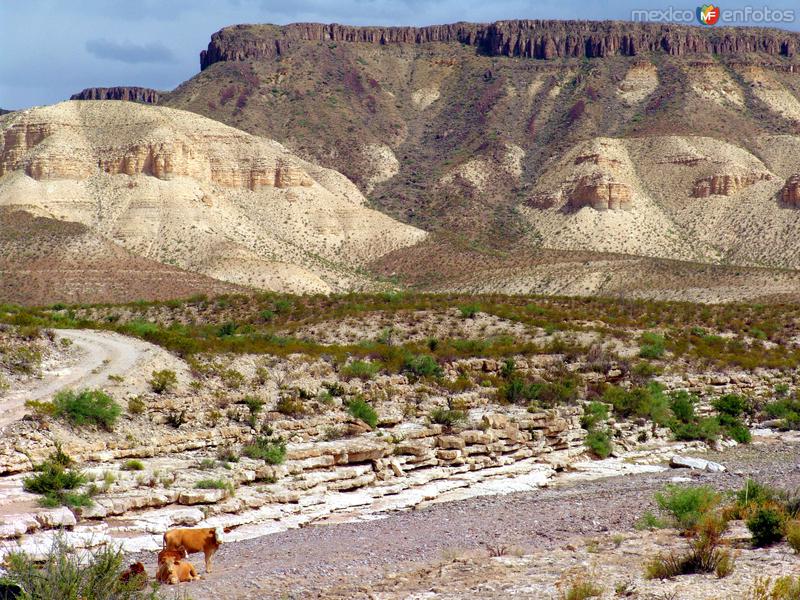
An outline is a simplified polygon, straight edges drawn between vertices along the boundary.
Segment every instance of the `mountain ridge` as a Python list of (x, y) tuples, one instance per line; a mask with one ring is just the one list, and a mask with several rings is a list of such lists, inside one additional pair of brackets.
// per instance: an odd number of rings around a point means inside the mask
[(470, 46), (489, 56), (525, 57), (538, 59), (569, 58), (594, 58), (610, 56), (633, 56), (653, 52), (662, 52), (674, 56), (693, 54), (732, 55), (760, 52), (770, 55), (793, 57), (800, 47), (800, 34), (773, 28), (738, 28), (734, 27), (702, 28), (696, 26), (616, 21), (507, 20), (484, 24), (467, 22), (419, 27), (383, 27), (312, 23), (295, 23), (283, 26), (266, 25), (236, 25), (224, 28), (212, 35), (208, 48), (200, 53), (201, 71), (220, 61), (274, 58), (290, 51), (294, 42), (303, 41), (385, 44), (415, 44), (456, 42)]

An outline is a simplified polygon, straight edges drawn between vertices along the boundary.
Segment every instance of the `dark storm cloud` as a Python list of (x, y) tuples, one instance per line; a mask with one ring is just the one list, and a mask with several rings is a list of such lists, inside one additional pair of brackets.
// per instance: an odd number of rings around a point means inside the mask
[(86, 50), (98, 58), (117, 61), (130, 64), (143, 63), (157, 63), (172, 62), (174, 58), (172, 53), (166, 46), (157, 42), (146, 44), (137, 44), (129, 42), (116, 42), (103, 39), (94, 39), (86, 42)]

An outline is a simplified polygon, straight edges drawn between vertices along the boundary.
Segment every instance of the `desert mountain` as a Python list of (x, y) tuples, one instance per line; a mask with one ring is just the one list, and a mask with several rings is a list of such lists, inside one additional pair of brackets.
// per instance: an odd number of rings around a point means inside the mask
[(17, 112), (0, 118), (0, 205), (24, 210), (41, 217), (79, 223), (137, 257), (244, 286), (299, 292), (324, 292), (365, 287), (370, 284), (360, 267), (379, 256), (425, 238), (425, 233), (368, 208), (359, 189), (339, 173), (301, 160), (277, 142), (250, 135), (215, 121), (183, 111), (128, 102), (100, 101), (72, 102)]
[(514, 253), (535, 248), (621, 254), (714, 264), (797, 269), (800, 256), (793, 241), (800, 233), (800, 61), (800, 34), (757, 28), (717, 28), (612, 22), (508, 21), (489, 24), (460, 24), (415, 28), (384, 28), (310, 24), (232, 26), (217, 32), (201, 56), (201, 73), (162, 97), (160, 102), (203, 114), (251, 132), (279, 140), (300, 155), (347, 174), (376, 207), (395, 217), (438, 233), (464, 237), (475, 248)]

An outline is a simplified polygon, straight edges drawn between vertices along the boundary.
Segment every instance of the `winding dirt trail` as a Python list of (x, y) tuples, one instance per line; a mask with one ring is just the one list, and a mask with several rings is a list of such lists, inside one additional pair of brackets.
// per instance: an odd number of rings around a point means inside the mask
[(34, 380), (29, 386), (13, 392), (0, 400), (0, 428), (21, 418), (25, 412), (25, 402), (29, 400), (46, 400), (62, 389), (99, 387), (106, 383), (111, 375), (123, 376), (133, 369), (138, 360), (151, 346), (145, 342), (110, 332), (87, 330), (55, 330), (57, 338), (71, 340), (76, 351), (71, 361), (56, 370), (44, 372), (42, 379)]

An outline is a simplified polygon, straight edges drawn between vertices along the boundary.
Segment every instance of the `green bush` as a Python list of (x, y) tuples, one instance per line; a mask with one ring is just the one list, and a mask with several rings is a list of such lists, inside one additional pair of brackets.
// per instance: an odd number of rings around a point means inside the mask
[(660, 509), (670, 516), (676, 527), (685, 531), (691, 531), (698, 525), (703, 517), (719, 504), (720, 500), (719, 494), (708, 486), (687, 487), (672, 485), (668, 485), (664, 491), (655, 494), (656, 501)]
[(21, 600), (85, 599), (90, 600), (158, 600), (160, 596), (154, 587), (147, 589), (145, 580), (134, 578), (125, 583), (119, 578), (125, 569), (125, 556), (116, 545), (110, 544), (91, 551), (78, 551), (68, 546), (63, 539), (57, 538), (45, 557), (43, 562), (23, 552), (12, 552), (5, 557), (5, 579), (19, 585), (24, 591)]
[(265, 436), (257, 438), (253, 443), (244, 447), (242, 451), (243, 455), (256, 460), (264, 460), (266, 463), (276, 465), (284, 462), (286, 455), (286, 445), (283, 439)]
[(359, 419), (374, 429), (377, 425), (378, 421), (378, 417), (377, 413), (371, 405), (366, 402), (363, 398), (358, 397), (347, 403), (347, 408), (350, 415), (357, 419)]
[(641, 335), (640, 340), (640, 350), (639, 354), (640, 358), (655, 359), (661, 358), (665, 352), (665, 339), (662, 335), (650, 332), (646, 332)]
[(608, 418), (608, 406), (600, 402), (594, 401), (587, 404), (584, 408), (584, 413), (581, 419), (581, 426), (588, 431), (592, 430), (599, 424), (605, 422)]
[(756, 507), (771, 503), (777, 502), (780, 494), (776, 489), (752, 479), (748, 479), (742, 489), (736, 492), (736, 506), (741, 509), (745, 509), (749, 507)]
[(357, 378), (363, 380), (368, 380), (373, 378), (380, 370), (380, 364), (360, 360), (356, 360), (344, 366), (341, 370), (341, 374), (343, 378), (348, 379)]
[(780, 428), (786, 430), (795, 430), (800, 429), (800, 399), (796, 396), (794, 397), (787, 397), (776, 400), (765, 405), (763, 410), (767, 417), (774, 419), (781, 419)]
[(433, 356), (424, 354), (408, 356), (405, 361), (404, 370), (412, 373), (418, 377), (440, 377), (443, 371)]
[(252, 396), (246, 396), (243, 400), (252, 415), (255, 416), (259, 414), (263, 408), (265, 403), (262, 399)]
[(177, 377), (175, 372), (171, 370), (165, 369), (163, 370), (153, 371), (150, 379), (148, 382), (152, 391), (158, 394), (162, 394), (170, 392), (174, 389), (177, 384)]
[(761, 507), (756, 510), (746, 522), (746, 524), (752, 535), (752, 542), (755, 547), (765, 547), (781, 541), (783, 537), (783, 525), (784, 517), (777, 509), (770, 507)]
[(57, 506), (61, 505), (74, 506), (85, 506), (92, 503), (87, 494), (79, 494), (72, 492), (88, 481), (81, 472), (71, 468), (72, 460), (58, 448), (46, 459), (46, 461), (34, 467), (35, 474), (23, 479), (23, 489), (28, 492), (44, 496), (39, 502), (44, 506)]
[(609, 457), (613, 450), (613, 445), (611, 437), (608, 431), (599, 429), (595, 429), (589, 432), (585, 440), (585, 445), (597, 456), (603, 459)]
[(458, 306), (462, 318), (474, 318), (480, 311), (480, 306), (477, 304), (469, 304), (465, 305)]
[(466, 415), (463, 411), (440, 407), (436, 407), (429, 415), (430, 421), (435, 424), (439, 424), (449, 428), (454, 427), (463, 423), (466, 421)]
[(140, 460), (135, 459), (131, 459), (124, 462), (121, 468), (126, 471), (141, 471), (145, 469), (144, 463)]
[(672, 418), (672, 413), (669, 406), (669, 401), (663, 392), (663, 388), (658, 384), (653, 382), (643, 387), (637, 387), (627, 390), (617, 386), (608, 386), (601, 397), (603, 401), (612, 405), (615, 413), (625, 418), (635, 417), (648, 419), (659, 425), (668, 425)]
[(232, 494), (234, 490), (232, 482), (221, 479), (203, 479), (196, 482), (194, 487), (197, 489), (216, 489), (225, 490)]
[(66, 390), (57, 393), (53, 401), (53, 416), (65, 418), (74, 425), (79, 426), (91, 424), (99, 425), (108, 430), (112, 430), (123, 409), (108, 395), (101, 390), (85, 390), (77, 392)]

